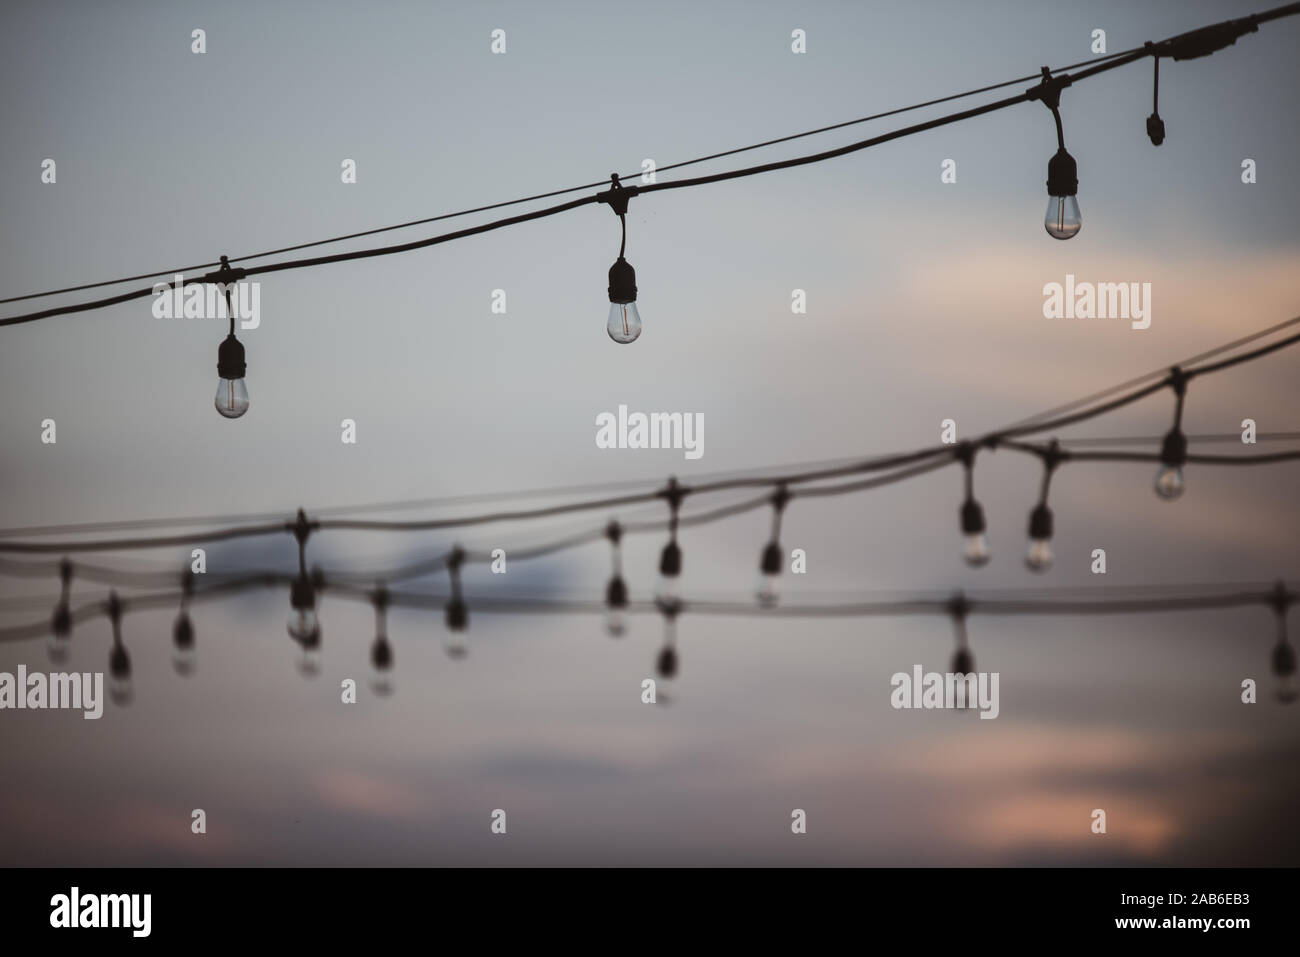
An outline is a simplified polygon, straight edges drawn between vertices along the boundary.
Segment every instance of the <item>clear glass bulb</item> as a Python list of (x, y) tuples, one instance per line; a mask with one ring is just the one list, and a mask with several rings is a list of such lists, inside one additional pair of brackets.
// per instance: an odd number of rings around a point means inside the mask
[(308, 639), (319, 628), (319, 622), (315, 611), (312, 607), (292, 610), (287, 623), (287, 629), (290, 636), (300, 641)]
[(197, 656), (196, 649), (192, 644), (187, 647), (173, 645), (172, 661), (174, 669), (179, 676), (190, 676), (196, 668)]
[(636, 303), (632, 302), (618, 303), (611, 302), (607, 324), (607, 330), (609, 335), (615, 342), (628, 343), (635, 341), (641, 333), (642, 323)]
[(1045, 215), (1044, 224), (1049, 235), (1059, 240), (1066, 240), (1075, 236), (1081, 228), (1081, 218), (1076, 195), (1067, 196), (1050, 196)]
[(759, 581), (755, 593), (759, 606), (766, 608), (775, 607), (779, 601), (779, 587), (780, 577), (779, 573), (760, 573)]
[(297, 669), (302, 676), (308, 678), (315, 678), (321, 672), (321, 656), (320, 645), (317, 643), (313, 645), (304, 645), (297, 664)]
[(1275, 692), (1276, 698), (1280, 703), (1289, 704), (1295, 702), (1300, 695), (1297, 685), (1296, 674), (1291, 674), (1276, 677)]
[(1155, 484), (1155, 490), (1160, 499), (1171, 500), (1178, 498), (1184, 491), (1184, 479), (1182, 466), (1163, 465), (1158, 471)]
[(249, 406), (249, 398), (244, 378), (232, 379), (219, 379), (214, 403), (217, 410), (224, 418), (238, 418), (246, 412)]
[(605, 622), (607, 633), (613, 637), (618, 637), (624, 634), (626, 630), (626, 615), (623, 608), (611, 607), (607, 609)]
[(466, 658), (468, 651), (464, 630), (449, 630), (445, 632), (443, 645), (445, 652), (449, 658), (457, 660)]
[(370, 685), (373, 693), (377, 696), (382, 697), (390, 696), (393, 692), (394, 688), (391, 672), (387, 670), (372, 669)]
[(133, 698), (133, 685), (129, 674), (122, 677), (111, 677), (109, 683), (109, 690), (111, 701), (120, 706), (129, 704)]
[(1026, 554), (1026, 564), (1029, 569), (1036, 572), (1044, 572), (1050, 568), (1054, 558), (1049, 539), (1032, 539)]
[(672, 602), (676, 600), (678, 595), (678, 580), (680, 576), (671, 576), (662, 574), (658, 577), (655, 593), (656, 599), (662, 602)]
[(966, 535), (963, 556), (966, 563), (972, 567), (978, 567), (987, 563), (991, 556), (986, 536), (982, 533)]

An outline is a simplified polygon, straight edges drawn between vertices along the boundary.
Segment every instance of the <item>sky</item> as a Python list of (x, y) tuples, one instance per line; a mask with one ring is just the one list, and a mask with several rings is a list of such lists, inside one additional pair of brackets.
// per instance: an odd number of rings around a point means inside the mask
[[(632, 199), (626, 225), (644, 334), (625, 347), (605, 335), (607, 269), (618, 253), (618, 221), (599, 205), (424, 250), (263, 276), (260, 327), (244, 332), (250, 411), (230, 422), (211, 408), (222, 321), (154, 318), (149, 299), (0, 329), (0, 527), (277, 513), (584, 485), (593, 490), (933, 446), (945, 418), (972, 437), (1300, 314), (1300, 201), (1287, 172), (1298, 149), (1299, 19), (1271, 23), (1209, 58), (1160, 65), (1164, 145), (1148, 142), (1152, 65), (1141, 60), (1063, 91), (1064, 141), (1078, 163), (1082, 232), (1067, 243), (1043, 233), (1045, 166), (1057, 147), (1050, 113), (1032, 102), (815, 165)], [(0, 863), (15, 865), (831, 864), (836, 865), (1297, 865), (1298, 715), (1269, 697), (1273, 619), (1265, 607), (1152, 615), (970, 619), (976, 667), (1001, 674), (999, 718), (891, 708), (892, 673), (946, 668), (954, 637), (943, 617), (795, 620), (682, 616), (676, 632), (682, 667), (661, 705), (642, 704), (663, 626), (649, 614), (614, 641), (592, 614), (496, 615), (474, 610), (475, 594), (600, 598), (610, 567), (600, 542), (546, 558), (465, 570), (470, 654), (449, 661), (439, 611), (391, 610), (395, 694), (377, 701), (364, 684), (374, 616), (364, 604), (322, 599), (323, 671), (310, 681), (297, 674), (282, 589), (195, 605), (198, 670), (184, 679), (170, 667), (171, 609), (127, 612), (122, 632), (133, 663), (134, 702), (86, 722), (78, 712), (0, 712)], [(572, 186), (827, 125), (1088, 59), (1097, 28), (1111, 53), (1263, 7), (1245, 3), (668, 3), (4, 3), (0, 19), (0, 298), (233, 257)], [(1187, 493), (1174, 504), (1156, 500), (1151, 464), (1068, 464), (1053, 478), (1056, 566), (1037, 578), (1020, 561), (1041, 471), (1031, 458), (982, 453), (974, 477), (995, 558), (978, 570), (960, 561), (961, 474), (951, 467), (872, 493), (791, 502), (782, 545), (806, 550), (807, 574), (783, 576), (784, 597), (1300, 581), (1295, 466), (1187, 469)], [(358, 574), (464, 546), (510, 550), (620, 520), (665, 517), (655, 505), (445, 533), (321, 532), (308, 543), (309, 562)], [(1296, 431), (1296, 355), (1286, 351), (1190, 386), (1184, 421), (1188, 434)], [(749, 596), (771, 516), (764, 509), (682, 533), (684, 596)], [(1152, 324), (1043, 317), (1043, 286), (1077, 280), (1151, 283)], [(596, 416), (619, 408), (703, 414), (705, 452), (597, 448)], [(49, 665), (42, 640), (0, 642), (0, 670), (107, 670), (110, 628), (103, 617), (77, 625), (67, 666)], [(708, 173), (830, 148), (947, 111), (946, 105), (692, 167)], [(207, 544), (208, 572), (296, 567), (288, 535)], [(1170, 425), (1173, 395), (1164, 392), (1059, 437), (1160, 436)], [(0, 577), (0, 629), (48, 620), (58, 579)], [(663, 533), (628, 537), (624, 569), (633, 598), (649, 597)], [(180, 571), (189, 546), (91, 556), (120, 569)], [(337, 244), (352, 250), (487, 221), (490, 213)], [(473, 513), (484, 503), (383, 512), (402, 519)], [(106, 586), (79, 580), (73, 604), (104, 599)], [(1240, 702), (1243, 679), (1260, 682), (1260, 704)], [(339, 700), (345, 678), (361, 683), (357, 704)], [(1105, 579), (1090, 572), (1095, 548), (1108, 553)], [(1091, 833), (1095, 808), (1107, 810), (1107, 834)], [(807, 314), (791, 313), (792, 290), (806, 291)], [(807, 834), (791, 833), (794, 808), (807, 812)], [(507, 811), (507, 834), (490, 831), (493, 810)], [(792, 30), (806, 31), (807, 53), (791, 53)], [(194, 808), (206, 811), (207, 833), (190, 832)], [(409, 587), (446, 589), (441, 575)]]

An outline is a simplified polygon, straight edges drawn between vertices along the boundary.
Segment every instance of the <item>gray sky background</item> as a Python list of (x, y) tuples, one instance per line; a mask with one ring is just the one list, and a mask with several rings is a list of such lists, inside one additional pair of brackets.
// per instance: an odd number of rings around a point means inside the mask
[[(211, 408), (220, 322), (153, 319), (149, 300), (0, 330), (0, 526), (276, 511), (706, 473), (929, 446), (948, 416), (971, 436), (1297, 315), (1299, 20), (1276, 22), (1207, 59), (1161, 65), (1162, 147), (1149, 145), (1150, 62), (1120, 68), (1062, 93), (1066, 143), (1078, 162), (1083, 232), (1060, 244), (1042, 231), (1045, 167), (1056, 146), (1050, 114), (1032, 103), (814, 166), (632, 200), (627, 228), (645, 333), (623, 348), (604, 334), (606, 272), (618, 251), (618, 221), (599, 206), (423, 251), (265, 277), (261, 328), (246, 333), (250, 413), (226, 422)], [(365, 678), (373, 615), (365, 606), (324, 599), (324, 672), (313, 682), (298, 677), (278, 592), (196, 608), (200, 670), (187, 681), (170, 671), (170, 611), (127, 615), (137, 700), (91, 723), (70, 712), (0, 715), (0, 861), (12, 864), (468, 863), (1299, 864), (1296, 710), (1237, 701), (1245, 676), (1268, 692), (1273, 623), (1265, 609), (1086, 619), (971, 619), (977, 667), (1002, 673), (998, 720), (890, 709), (888, 676), (916, 664), (946, 669), (952, 633), (943, 619), (820, 621), (681, 619), (682, 671), (667, 708), (639, 704), (661, 635), (651, 616), (615, 643), (594, 618), (471, 615), (469, 659), (444, 658), (440, 614), (393, 611), (396, 696), (340, 705), (339, 681)], [(1110, 52), (1263, 8), (1259, 3), (245, 3), (11, 3), (0, 15), (0, 297), (197, 263), (560, 188), (811, 128), (1089, 58), (1090, 31), (1105, 28)], [(1148, 465), (1069, 465), (1053, 481), (1057, 567), (1037, 579), (1020, 562), (1039, 466), (1006, 453), (982, 456), (976, 479), (996, 557), (974, 572), (959, 561), (960, 474), (951, 468), (878, 493), (791, 504), (782, 539), (809, 552), (809, 574), (782, 582), (791, 597), (851, 591), (1094, 585), (1089, 552), (1107, 548), (1110, 585), (1299, 579), (1294, 467), (1189, 470), (1183, 500), (1158, 502)], [(1287, 352), (1191, 386), (1185, 422), (1189, 433), (1298, 429), (1294, 355)], [(770, 518), (764, 510), (683, 534), (685, 594), (748, 594)], [(1082, 280), (1153, 283), (1153, 325), (1043, 319), (1041, 286), (1069, 273)], [(603, 543), (491, 574), (468, 570), (468, 591), (598, 596), (609, 568)], [(706, 454), (596, 449), (594, 417), (618, 408), (704, 413)], [(449, 536), (332, 533), (312, 539), (309, 556), (329, 569), (386, 566), (445, 549)], [(945, 111), (941, 107), (705, 165), (710, 171), (823, 149)], [(1169, 426), (1167, 393), (1061, 436), (1159, 435)], [(560, 521), (473, 529), (466, 546), (513, 548), (605, 522), (598, 513)], [(209, 570), (293, 565), (288, 537), (209, 547)], [(48, 616), (56, 580), (3, 579), (4, 627)], [(629, 539), (624, 552), (633, 597), (647, 597), (662, 536)], [(78, 627), (70, 669), (107, 670), (108, 623)], [(97, 557), (128, 568), (181, 568), (187, 548)], [(49, 667), (38, 641), (0, 645), (0, 670)], [(336, 246), (361, 249), (483, 221), (473, 217)], [(488, 833), (491, 809), (508, 810), (508, 837)], [(793, 807), (809, 811), (808, 835), (789, 834)], [(1088, 833), (1095, 807), (1108, 809), (1110, 834)], [(791, 289), (807, 289), (808, 315), (790, 314)], [(40, 444), (41, 419), (58, 421), (58, 445)], [(208, 811), (208, 835), (190, 835), (194, 807)], [(489, 54), (492, 29), (507, 30), (508, 54)], [(489, 313), (492, 289), (508, 292), (508, 315)], [(339, 442), (342, 418), (359, 423), (355, 447)], [(357, 160), (358, 184), (338, 182), (343, 158)], [(790, 54), (792, 29), (807, 30), (808, 54)], [(43, 158), (57, 159), (58, 184), (40, 183)], [(1258, 184), (1240, 184), (1244, 157), (1258, 162)], [(207, 30), (207, 54), (189, 52), (193, 28)], [(957, 160), (957, 184), (939, 183), (943, 159)], [(83, 581), (79, 601), (105, 594)]]

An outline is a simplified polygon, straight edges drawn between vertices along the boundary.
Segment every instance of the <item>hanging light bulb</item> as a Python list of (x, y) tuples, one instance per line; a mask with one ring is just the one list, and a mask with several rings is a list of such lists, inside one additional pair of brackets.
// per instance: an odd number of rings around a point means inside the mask
[(659, 606), (665, 622), (664, 641), (656, 660), (656, 672), (661, 679), (669, 680), (675, 677), (679, 669), (679, 660), (676, 648), (676, 619), (680, 611), (680, 601), (674, 599), (659, 602)]
[(610, 306), (607, 321), (607, 333), (616, 342), (625, 344), (635, 341), (641, 333), (642, 323), (636, 303), (637, 292), (635, 270), (624, 258), (626, 243), (626, 215), (628, 200), (638, 192), (637, 187), (626, 188), (621, 185), (618, 174), (611, 174), (611, 189), (596, 195), (597, 201), (608, 204), (619, 218), (622, 232), (622, 238), (618, 257), (608, 272), (608, 291)]
[(461, 593), (460, 572), (465, 556), (460, 546), (455, 546), (447, 562), (451, 583), (452, 596), (445, 607), (445, 620), (447, 631), (444, 641), (444, 650), (451, 659), (464, 659), (467, 655), (467, 647), (465, 636), (468, 623), (468, 610)]
[(1047, 184), (1049, 198), (1043, 223), (1049, 235), (1059, 240), (1071, 239), (1081, 229), (1081, 219), (1077, 199), (1077, 163), (1065, 148), (1062, 123), (1059, 111), (1060, 90), (1072, 84), (1072, 79), (1067, 73), (1053, 78), (1049, 67), (1042, 67), (1042, 82), (1026, 92), (1031, 99), (1041, 100), (1050, 110), (1054, 118), (1058, 140), (1058, 150), (1049, 162)]
[(122, 612), (122, 605), (115, 591), (110, 593), (107, 609), (111, 624), (113, 636), (109, 659), (109, 669), (110, 675), (109, 688), (110, 698), (119, 706), (129, 704), (133, 698), (130, 658), (122, 642), (120, 625)]
[(219, 378), (214, 404), (218, 412), (225, 418), (238, 418), (246, 412), (249, 406), (249, 398), (245, 382), (246, 366), (244, 347), (235, 336), (235, 315), (231, 295), (231, 287), (237, 274), (231, 270), (226, 256), (221, 256), (221, 271), (204, 278), (211, 278), (223, 285), (229, 322), (229, 332), (227, 337), (219, 346), (217, 367)]
[(65, 662), (70, 654), (72, 619), (69, 600), (72, 575), (72, 563), (64, 557), (60, 563), (61, 594), (52, 614), (50, 634), (47, 638), (46, 649), (50, 661), (57, 664)]
[(642, 323), (636, 301), (635, 269), (621, 255), (610, 268), (608, 291), (610, 302), (606, 331), (615, 342), (626, 344), (635, 341), (641, 333)]
[(1161, 464), (1156, 474), (1155, 491), (1159, 497), (1166, 500), (1174, 500), (1181, 496), (1185, 486), (1183, 469), (1186, 459), (1187, 439), (1180, 429), (1176, 427), (1164, 436), (1161, 453)]
[(182, 578), (182, 594), (180, 608), (173, 629), (173, 667), (180, 676), (187, 676), (193, 673), (196, 665), (195, 637), (194, 630), (188, 611), (188, 605), (193, 587), (193, 573), (187, 569)]
[(1049, 162), (1047, 186), (1049, 198), (1044, 219), (1044, 226), (1049, 235), (1058, 240), (1066, 240), (1074, 237), (1081, 230), (1081, 216), (1077, 199), (1077, 162), (1062, 146)]
[(786, 486), (782, 484), (777, 487), (772, 496), (773, 518), (770, 541), (761, 553), (759, 567), (759, 581), (756, 591), (756, 597), (760, 607), (769, 608), (776, 606), (779, 600), (779, 585), (783, 562), (781, 547), (779, 543), (781, 522), (784, 510), (791, 496)]
[(371, 647), (370, 659), (372, 668), (371, 679), (371, 688), (376, 695), (381, 697), (391, 695), (393, 688), (391, 674), (393, 654), (386, 632), (386, 612), (390, 599), (388, 590), (381, 583), (371, 597), (376, 617), (376, 636)]
[(1026, 565), (1030, 570), (1041, 573), (1047, 571), (1053, 563), (1053, 555), (1051, 547), (1051, 539), (1053, 531), (1053, 516), (1049, 507), (1041, 503), (1031, 512), (1029, 530), (1030, 543), (1026, 555)]
[(621, 545), (622, 527), (617, 521), (612, 521), (607, 525), (606, 536), (611, 544), (611, 553), (612, 573), (606, 591), (606, 630), (611, 637), (620, 637), (626, 631), (626, 608), (628, 604), (628, 594), (627, 587), (621, 572)]
[(679, 508), (686, 491), (672, 477), (669, 481), (668, 487), (659, 494), (667, 500), (670, 509), (669, 530), (669, 541), (662, 550), (659, 566), (659, 576), (655, 594), (657, 600), (671, 602), (676, 600), (678, 584), (682, 566), (682, 551), (676, 540)]
[(966, 498), (960, 509), (960, 526), (964, 538), (963, 558), (970, 567), (980, 567), (990, 560), (990, 551), (985, 533), (986, 527), (983, 509), (973, 496), (973, 466), (976, 450), (970, 442), (962, 442), (957, 447), (955, 454), (958, 461), (963, 465)]
[(287, 623), (288, 634), (300, 643), (315, 634), (319, 642), (319, 621), (316, 611), (315, 589), (310, 578), (303, 574), (291, 584), (291, 611)]
[(1160, 463), (1155, 482), (1155, 490), (1158, 496), (1165, 500), (1175, 500), (1184, 492), (1183, 468), (1187, 458), (1187, 439), (1181, 429), (1181, 425), (1188, 377), (1179, 367), (1173, 367), (1167, 382), (1176, 394), (1176, 404), (1173, 427), (1164, 437), (1160, 454)]
[(1300, 691), (1297, 687), (1297, 671), (1295, 650), (1288, 640), (1286, 628), (1286, 614), (1293, 597), (1286, 589), (1283, 583), (1279, 581), (1276, 586), (1270, 602), (1274, 609), (1277, 621), (1277, 640), (1271, 655), (1271, 669), (1276, 680), (1275, 693), (1278, 701), (1287, 704), (1295, 702), (1300, 695)]

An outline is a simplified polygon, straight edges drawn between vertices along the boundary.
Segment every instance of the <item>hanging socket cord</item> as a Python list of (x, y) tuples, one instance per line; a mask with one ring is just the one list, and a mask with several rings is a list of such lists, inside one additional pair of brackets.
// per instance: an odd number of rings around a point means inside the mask
[(1159, 75), (1160, 57), (1155, 44), (1149, 41), (1143, 46), (1153, 59), (1153, 111), (1146, 121), (1146, 128), (1147, 134), (1153, 146), (1158, 146), (1162, 144), (1165, 138), (1165, 125), (1158, 112)]
[(756, 596), (758, 603), (763, 607), (773, 607), (779, 602), (779, 592), (778, 588), (783, 562), (782, 549), (780, 543), (780, 535), (783, 513), (792, 495), (785, 484), (781, 483), (776, 487), (771, 498), (773, 510), (770, 540), (762, 552), (760, 558), (760, 576)]
[(1044, 220), (1045, 229), (1054, 239), (1067, 240), (1078, 234), (1081, 227), (1081, 219), (1077, 199), (1078, 178), (1076, 161), (1065, 148), (1062, 122), (1059, 110), (1060, 91), (1072, 84), (1073, 80), (1069, 74), (1052, 75), (1049, 67), (1042, 67), (1042, 82), (1026, 92), (1027, 98), (1040, 100), (1052, 112), (1058, 140), (1058, 150), (1049, 162), (1047, 184), (1049, 199)]
[(982, 507), (973, 495), (973, 470), (977, 447), (969, 441), (963, 441), (957, 447), (955, 454), (957, 460), (963, 465), (965, 497), (960, 509), (960, 525), (964, 539), (963, 558), (970, 567), (979, 567), (986, 564), (990, 558), (990, 552), (987, 540), (985, 519)]
[(187, 676), (193, 673), (196, 663), (195, 632), (188, 610), (194, 587), (194, 574), (188, 567), (181, 575), (181, 595), (178, 612), (173, 629), (173, 666), (177, 673), (183, 676)]
[(110, 682), (110, 696), (116, 704), (125, 705), (133, 699), (130, 658), (122, 641), (121, 630), (121, 619), (123, 611), (123, 605), (115, 590), (110, 592), (106, 605), (106, 611), (112, 627), (112, 645), (109, 658)]
[(1293, 593), (1289, 592), (1282, 581), (1278, 581), (1269, 602), (1277, 618), (1277, 640), (1271, 656), (1271, 669), (1277, 681), (1276, 696), (1281, 703), (1292, 703), (1297, 699), (1298, 693), (1296, 677), (1296, 653), (1288, 638), (1286, 627), (1286, 618), (1288, 609), (1296, 600), (1297, 596)]
[(1167, 382), (1175, 394), (1176, 401), (1173, 426), (1163, 439), (1160, 454), (1160, 467), (1156, 475), (1155, 490), (1158, 496), (1165, 500), (1173, 500), (1182, 495), (1185, 487), (1183, 469), (1187, 459), (1187, 439), (1181, 428), (1188, 377), (1179, 367), (1173, 367), (1170, 372)]
[(621, 541), (623, 531), (622, 527), (617, 521), (611, 520), (607, 526), (605, 534), (611, 545), (611, 577), (606, 588), (606, 627), (609, 634), (614, 637), (622, 636), (626, 629), (626, 610), (628, 603), (628, 590), (622, 574)]
[(618, 174), (611, 174), (611, 189), (597, 194), (596, 201), (609, 205), (619, 219), (621, 228), (621, 241), (618, 259), (610, 268), (608, 278), (608, 291), (610, 306), (607, 321), (607, 333), (616, 342), (625, 344), (636, 340), (640, 335), (642, 324), (636, 302), (637, 291), (635, 270), (625, 259), (626, 239), (627, 235), (626, 216), (628, 200), (639, 192), (638, 186), (624, 187), (621, 183)]
[(677, 599), (659, 602), (659, 608), (664, 620), (664, 638), (663, 645), (657, 657), (656, 670), (661, 679), (672, 679), (678, 673), (679, 659), (676, 647), (676, 621), (681, 609), (681, 602)]
[(69, 559), (64, 558), (59, 562), (60, 596), (52, 614), (50, 634), (47, 639), (47, 654), (52, 662), (59, 663), (66, 661), (70, 650), (70, 639), (72, 623), (70, 604), (70, 592), (73, 575), (73, 565)]
[(1051, 567), (1053, 560), (1051, 544), (1054, 528), (1053, 514), (1047, 502), (1052, 476), (1065, 455), (1054, 438), (1047, 447), (1039, 452), (1044, 468), (1039, 500), (1030, 514), (1028, 535), (1030, 540), (1025, 562), (1030, 570), (1041, 573), (1047, 571)]
[(662, 603), (672, 603), (677, 601), (677, 589), (682, 566), (682, 551), (677, 541), (680, 504), (689, 490), (677, 483), (676, 477), (671, 477), (666, 488), (659, 493), (669, 505), (670, 513), (668, 526), (669, 540), (661, 554), (659, 569), (660, 575), (655, 598)]
[(468, 652), (464, 637), (468, 622), (468, 610), (462, 594), (460, 573), (466, 557), (465, 551), (457, 544), (447, 558), (447, 567), (450, 580), (451, 596), (445, 607), (445, 619), (447, 630), (445, 650), (449, 657), (456, 659), (464, 658)]
[(387, 636), (386, 615), (391, 599), (390, 593), (383, 582), (379, 582), (371, 595), (371, 602), (375, 612), (376, 632), (370, 655), (372, 668), (371, 685), (375, 693), (382, 696), (392, 692), (391, 671), (393, 664), (393, 652)]

